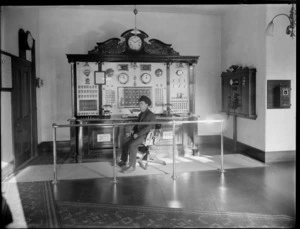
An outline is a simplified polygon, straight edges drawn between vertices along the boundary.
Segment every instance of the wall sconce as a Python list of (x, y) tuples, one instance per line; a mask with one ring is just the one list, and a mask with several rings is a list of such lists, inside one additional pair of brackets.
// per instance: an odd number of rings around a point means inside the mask
[(296, 37), (296, 9), (293, 3), (290, 11), (290, 15), (284, 14), (279, 14), (274, 17), (268, 25), (266, 29), (266, 35), (271, 36), (273, 36), (274, 25), (273, 20), (277, 17), (283, 15), (289, 18), (290, 23), (287, 27), (286, 30), (286, 34), (293, 38), (295, 35)]

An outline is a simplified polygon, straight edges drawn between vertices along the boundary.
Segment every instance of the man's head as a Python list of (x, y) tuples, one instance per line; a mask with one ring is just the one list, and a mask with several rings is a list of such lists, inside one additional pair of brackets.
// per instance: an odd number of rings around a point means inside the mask
[(151, 99), (146, 96), (145, 97), (144, 95), (140, 97), (139, 100), (139, 107), (143, 113), (148, 107), (149, 106), (151, 106)]

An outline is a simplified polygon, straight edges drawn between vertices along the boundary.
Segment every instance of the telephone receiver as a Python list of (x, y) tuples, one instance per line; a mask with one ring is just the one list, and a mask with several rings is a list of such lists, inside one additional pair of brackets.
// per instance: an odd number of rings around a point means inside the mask
[(109, 105), (103, 105), (104, 109), (104, 116), (110, 117), (111, 113), (112, 112), (108, 109), (111, 108), (112, 108), (112, 106), (108, 104)]
[(168, 116), (172, 116), (171, 111), (171, 106), (174, 106), (172, 104), (168, 103), (163, 105), (167, 108), (166, 109), (164, 112), (165, 115)]

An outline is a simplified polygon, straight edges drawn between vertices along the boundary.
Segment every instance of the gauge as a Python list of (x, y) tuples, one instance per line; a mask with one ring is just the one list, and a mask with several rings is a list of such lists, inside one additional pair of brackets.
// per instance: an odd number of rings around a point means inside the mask
[(181, 70), (177, 70), (176, 73), (178, 76), (182, 75), (183, 73), (183, 71)]
[(121, 84), (126, 84), (129, 80), (129, 76), (125, 73), (121, 73), (120, 75), (119, 73), (118, 79)]
[(145, 73), (141, 75), (141, 81), (145, 84), (147, 84), (151, 82), (151, 75), (149, 73)]
[(160, 77), (161, 76), (163, 72), (162, 69), (156, 69), (155, 71), (155, 75), (158, 77)]
[(110, 68), (106, 70), (106, 74), (108, 77), (112, 77), (114, 73), (114, 70), (111, 68)]

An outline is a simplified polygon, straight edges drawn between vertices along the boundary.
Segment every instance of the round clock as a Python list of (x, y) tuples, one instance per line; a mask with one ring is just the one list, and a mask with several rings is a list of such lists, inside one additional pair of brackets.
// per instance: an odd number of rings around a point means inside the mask
[(33, 46), (33, 38), (30, 32), (28, 30), (25, 35), (25, 37), (26, 49), (31, 50)]
[(134, 35), (128, 38), (128, 47), (132, 50), (138, 51), (139, 50), (142, 48), (142, 39), (138, 36)]
[(125, 73), (121, 73), (120, 75), (119, 73), (118, 79), (121, 84), (126, 84), (129, 80), (129, 76)]
[(151, 82), (151, 75), (149, 73), (145, 73), (141, 75), (141, 81), (145, 84), (147, 84)]

